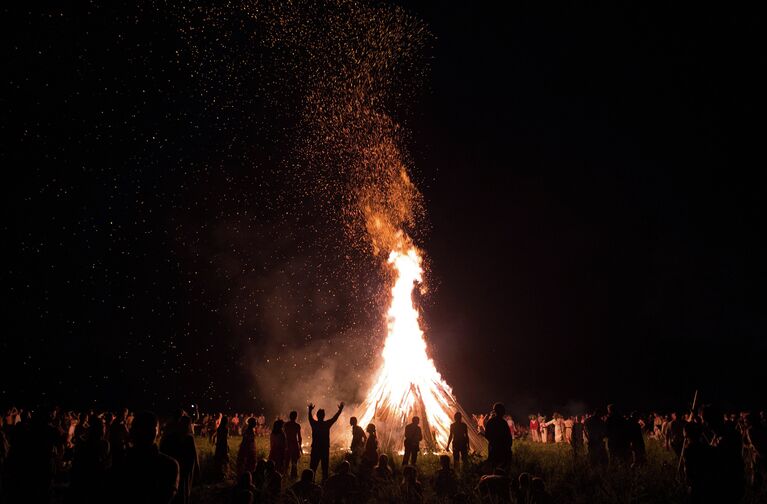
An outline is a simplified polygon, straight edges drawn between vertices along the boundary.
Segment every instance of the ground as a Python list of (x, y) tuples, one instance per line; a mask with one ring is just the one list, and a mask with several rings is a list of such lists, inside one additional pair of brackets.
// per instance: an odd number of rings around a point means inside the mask
[[(545, 445), (523, 441), (514, 441), (512, 474), (514, 478), (523, 471), (544, 479), (547, 489), (557, 503), (589, 504), (654, 503), (672, 504), (685, 502), (685, 492), (676, 475), (677, 462), (674, 456), (653, 440), (647, 440), (647, 465), (638, 469), (611, 469), (607, 471), (596, 471), (589, 466), (584, 456), (575, 458), (569, 445)], [(231, 480), (225, 483), (211, 483), (213, 447), (205, 438), (196, 438), (202, 470), (202, 484), (194, 489), (195, 502), (206, 504), (227, 502), (234, 475), (230, 475)], [(431, 482), (432, 476), (438, 467), (438, 455), (421, 455), (418, 462), (419, 479), (424, 484), (424, 502), (436, 502)], [(468, 497), (468, 502), (480, 502), (475, 488), (482, 471), (482, 457), (477, 457), (472, 465), (459, 474), (462, 490)], [(369, 502), (397, 502), (397, 489), (394, 485)], [(401, 454), (388, 454), (394, 462), (395, 479), (398, 483), (401, 479)], [(235, 461), (240, 438), (230, 438), (232, 466)], [(258, 438), (259, 450), (265, 458), (268, 453), (268, 438)], [(744, 502), (750, 504), (765, 502), (763, 493), (758, 496), (749, 494)], [(331, 468), (342, 459), (343, 451), (331, 456)], [(299, 472), (308, 466), (308, 452), (301, 460)]]

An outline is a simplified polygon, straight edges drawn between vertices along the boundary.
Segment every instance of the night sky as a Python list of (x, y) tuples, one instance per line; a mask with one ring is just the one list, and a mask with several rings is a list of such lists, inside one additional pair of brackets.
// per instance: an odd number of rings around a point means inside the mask
[[(416, 2), (396, 4), (426, 24), (431, 35), (422, 49), (424, 64), (397, 115), (407, 132), (411, 175), (423, 194), (426, 216), (414, 238), (427, 255), (429, 292), (421, 301), (433, 359), (467, 410), (480, 411), (501, 399), (518, 412), (599, 406), (617, 400), (631, 408), (667, 408), (688, 401), (697, 387), (706, 399), (734, 407), (758, 405), (767, 352), (764, 139), (766, 57), (758, 36), (765, 18), (737, 7), (652, 7), (646, 2), (596, 4), (511, 2), (500, 10), (472, 3)], [(0, 111), (2, 115), (4, 331), (0, 345), (0, 406), (47, 403), (169, 408), (195, 401), (206, 407), (255, 409), (274, 405), (287, 371), (291, 390), (318, 370), (329, 397), (356, 400), (354, 384), (372, 372), (381, 341), (384, 277), (376, 261), (348, 243), (348, 233), (316, 187), (318, 178), (295, 158), (299, 73), (292, 77), (280, 60), (259, 44), (261, 22), (223, 8), (194, 10), (183, 2), (138, 2), (136, 6), (112, 6), (110, 2), (76, 2), (31, 10), (2, 10), (4, 77)]]

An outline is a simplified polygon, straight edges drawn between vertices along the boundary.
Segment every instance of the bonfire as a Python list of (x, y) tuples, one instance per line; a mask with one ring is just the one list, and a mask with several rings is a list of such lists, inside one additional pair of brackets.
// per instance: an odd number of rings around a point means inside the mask
[(359, 420), (362, 426), (372, 423), (376, 424), (381, 444), (395, 449), (401, 447), (404, 427), (414, 415), (420, 418), (426, 448), (434, 453), (446, 449), (451, 423), (456, 412), (461, 412), (464, 420), (469, 425), (470, 448), (477, 452), (485, 446), (485, 442), (471, 416), (466, 414), (454, 396), (451, 388), (438, 372), (432, 359), (428, 356), (425, 336), (419, 321), (419, 313), (413, 302), (413, 291), (423, 280), (422, 257), (418, 249), (403, 239), (402, 246), (390, 252), (387, 264), (393, 269), (395, 281), (391, 291), (391, 301), (387, 314), (387, 335), (382, 353), (382, 364), (360, 410)]

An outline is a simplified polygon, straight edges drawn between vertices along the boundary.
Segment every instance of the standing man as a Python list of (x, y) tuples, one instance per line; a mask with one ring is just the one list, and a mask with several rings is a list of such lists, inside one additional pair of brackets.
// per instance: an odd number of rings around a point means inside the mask
[(411, 424), (407, 425), (405, 429), (404, 449), (403, 466), (410, 463), (415, 466), (416, 465), (420, 442), (423, 438), (421, 429), (419, 425), (420, 419), (416, 415), (412, 420)]
[(671, 415), (672, 420), (668, 425), (666, 439), (666, 444), (667, 448), (672, 448), (677, 457), (681, 456), (682, 449), (684, 445), (684, 428), (687, 422), (683, 418), (683, 414), (676, 412), (672, 412)]
[(451, 424), (449, 438), (447, 443), (446, 450), (450, 452), (450, 446), (452, 441), (453, 456), (454, 462), (456, 466), (466, 460), (468, 453), (469, 440), (468, 435), (468, 426), (462, 422), (462, 415), (460, 412), (456, 412), (454, 416), (455, 423)]
[(631, 456), (630, 445), (628, 433), (629, 428), (628, 424), (619, 407), (613, 403), (607, 406), (608, 414), (606, 421), (606, 431), (608, 444), (610, 464), (629, 464)]
[(573, 449), (573, 454), (576, 458), (578, 456), (583, 446), (583, 425), (581, 416), (576, 416), (573, 420), (570, 439), (570, 443)]
[(488, 461), (493, 469), (499, 467), (508, 470), (511, 461), (513, 438), (508, 423), (504, 420), (505, 410), (505, 406), (501, 403), (496, 403), (493, 408), (494, 414), (492, 418), (487, 421), (485, 433), (489, 445), (488, 450)]
[(315, 419), (313, 414), (314, 404), (310, 403), (308, 406), (308, 415), (309, 421), (312, 431), (312, 442), (310, 460), (310, 467), (316, 474), (317, 468), (321, 463), (322, 467), (322, 481), (324, 482), (328, 479), (329, 463), (329, 454), (330, 444), (329, 433), (332, 426), (338, 419), (344, 407), (344, 403), (342, 401), (338, 406), (338, 412), (326, 422), (324, 409), (317, 410), (317, 418)]
[(159, 423), (157, 417), (151, 412), (137, 413), (130, 430), (130, 435), (133, 445), (126, 453), (124, 461), (114, 475), (114, 486), (111, 491), (112, 497), (111, 502), (117, 502), (123, 504), (130, 504), (140, 502), (168, 504), (176, 494), (179, 486), (179, 465), (176, 460), (160, 452), (156, 442), (159, 429)]
[(297, 479), (297, 465), (302, 453), (301, 445), (302, 445), (301, 429), (300, 424), (297, 423), (297, 412), (292, 410), (289, 414), (289, 421), (285, 423), (283, 428), (286, 436), (286, 457), (287, 461), (290, 466), (290, 479)]
[(359, 426), (357, 417), (350, 417), (350, 425), (352, 428), (352, 439), (350, 448), (354, 465), (361, 458), (364, 452), (367, 436), (364, 430)]
[(603, 412), (597, 409), (589, 418), (584, 421), (584, 436), (588, 445), (588, 456), (590, 464), (594, 467), (607, 465), (608, 459), (607, 451), (605, 445), (604, 440), (607, 436), (605, 423), (603, 420)]

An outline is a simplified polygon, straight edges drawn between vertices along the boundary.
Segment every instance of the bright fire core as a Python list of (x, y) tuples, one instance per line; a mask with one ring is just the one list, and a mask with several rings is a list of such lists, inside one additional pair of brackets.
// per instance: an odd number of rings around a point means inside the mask
[[(428, 358), (425, 338), (419, 323), (419, 313), (413, 303), (412, 290), (423, 281), (422, 259), (417, 249), (413, 246), (390, 252), (388, 263), (395, 273), (395, 281), (391, 291), (391, 303), (387, 313), (387, 336), (382, 354), (383, 363), (374, 383), (361, 407), (360, 423), (363, 427), (372, 422), (377, 425), (380, 437), (382, 431), (392, 434), (399, 431), (414, 416), (419, 416), (427, 448), (439, 450), (445, 449), (454, 413), (460, 410), (471, 427), (471, 421), (459, 406), (449, 385), (443, 380), (432, 359)], [(473, 441), (477, 441), (476, 431), (470, 427), (473, 435)]]

